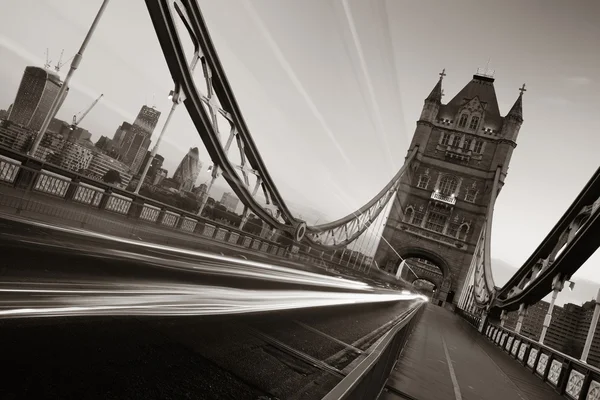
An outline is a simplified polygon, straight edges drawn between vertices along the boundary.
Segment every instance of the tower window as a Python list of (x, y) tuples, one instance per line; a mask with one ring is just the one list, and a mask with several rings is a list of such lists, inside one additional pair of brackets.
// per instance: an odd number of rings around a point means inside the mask
[(452, 136), (451, 145), (453, 147), (457, 147), (459, 146), (461, 137), (457, 135)]
[(426, 175), (421, 175), (420, 174), (419, 179), (417, 186), (419, 188), (426, 189), (428, 185), (430, 177)]
[(469, 150), (471, 146), (472, 140), (471, 138), (465, 138), (463, 142), (463, 149), (465, 150)]
[(440, 140), (440, 144), (443, 145), (448, 145), (450, 137), (448, 133), (444, 132), (442, 132)]
[(481, 141), (476, 141), (474, 147), (474, 152), (480, 154), (482, 153), (483, 147), (483, 142)]
[(476, 116), (473, 116), (471, 119), (469, 128), (473, 130), (476, 130), (479, 124), (479, 122), (480, 118)]
[(467, 122), (468, 116), (467, 114), (462, 114), (460, 117), (459, 121), (458, 126), (462, 128), (465, 127)]
[(448, 227), (446, 233), (446, 235), (457, 238), (458, 230), (459, 228), (457, 224), (451, 223)]
[(411, 222), (413, 225), (420, 226), (422, 223), (424, 215), (424, 213), (420, 212), (414, 212), (412, 218), (412, 222)]
[(472, 203), (474, 203), (477, 195), (477, 191), (475, 189), (469, 188), (471, 189), (468, 189), (465, 195), (465, 201)]
[(455, 191), (457, 187), (457, 181), (454, 177), (447, 175), (442, 178), (440, 182), (439, 189), (441, 191), (443, 195), (448, 196), (455, 192)]
[(447, 216), (433, 211), (429, 213), (428, 219), (426, 223), (425, 228), (439, 233), (443, 232), (444, 227), (446, 223)]
[(468, 238), (467, 237), (469, 230), (469, 225), (466, 223), (464, 223), (460, 226), (458, 236), (459, 234), (459, 239), (464, 241)]

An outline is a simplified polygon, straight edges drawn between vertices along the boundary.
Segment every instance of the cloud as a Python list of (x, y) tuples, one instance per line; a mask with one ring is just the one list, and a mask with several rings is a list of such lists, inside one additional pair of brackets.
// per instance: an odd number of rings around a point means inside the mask
[(590, 78), (582, 76), (573, 76), (575, 77), (570, 77), (566, 79), (568, 83), (574, 86), (584, 86), (588, 85), (592, 83), (592, 81)]
[(280, 65), (286, 73), (314, 116), (320, 124), (326, 135), (334, 145), (341, 157), (348, 166), (352, 168), (353, 164), (346, 154), (343, 148), (330, 127), (300, 80), (297, 76), (293, 68), (285, 57), (266, 26), (261, 19), (250, 1), (246, 0), (242, 3), (255, 24), (259, 29), (271, 50), (272, 50)]
[(571, 101), (563, 97), (556, 96), (552, 96), (550, 97), (545, 97), (541, 99), (543, 102), (549, 105), (554, 106), (566, 106), (572, 103)]

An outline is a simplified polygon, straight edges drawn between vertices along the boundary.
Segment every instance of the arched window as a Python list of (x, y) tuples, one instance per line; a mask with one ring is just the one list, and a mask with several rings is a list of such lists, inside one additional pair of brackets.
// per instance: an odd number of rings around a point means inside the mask
[(476, 130), (479, 124), (479, 122), (480, 118), (477, 116), (473, 116), (471, 119), (469, 128), (473, 130)]
[(417, 186), (418, 188), (427, 189), (430, 177), (427, 175), (421, 175), (420, 174), (419, 179)]
[(439, 189), (442, 194), (448, 196), (452, 194), (456, 191), (457, 185), (457, 181), (454, 177), (449, 175), (445, 175), (441, 180), (440, 182)]
[(458, 125), (461, 128), (465, 127), (467, 123), (468, 117), (468, 115), (466, 114), (462, 114), (460, 117)]
[(469, 226), (467, 223), (463, 223), (460, 227), (459, 229), (458, 238), (461, 240), (465, 241), (467, 238), (467, 237), (469, 230)]

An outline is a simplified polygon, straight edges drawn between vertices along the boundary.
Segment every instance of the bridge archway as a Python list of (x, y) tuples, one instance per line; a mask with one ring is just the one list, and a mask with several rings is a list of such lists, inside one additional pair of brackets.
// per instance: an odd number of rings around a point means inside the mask
[[(401, 248), (396, 250), (402, 259), (406, 261), (410, 268), (404, 268), (400, 275), (403, 279), (413, 282), (420, 280), (430, 281), (435, 287), (432, 298), (438, 301), (452, 301), (454, 294), (450, 291), (452, 280), (452, 276), (449, 265), (441, 256), (430, 250), (416, 247)], [(401, 261), (399, 261), (394, 273), (398, 273), (396, 269), (400, 267)]]
[(433, 282), (427, 279), (421, 278), (417, 278), (412, 283), (415, 289), (422, 294), (432, 298), (436, 292), (438, 286)]

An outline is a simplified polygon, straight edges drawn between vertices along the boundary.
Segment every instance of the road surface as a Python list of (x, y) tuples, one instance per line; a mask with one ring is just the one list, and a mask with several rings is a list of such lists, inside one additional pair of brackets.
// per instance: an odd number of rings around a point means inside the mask
[[(305, 268), (295, 271), (276, 265), (267, 268), (262, 263), (119, 240), (11, 220), (0, 220), (0, 346), (5, 367), (0, 392), (1, 399), (277, 399), (319, 399), (339, 382), (349, 366), (418, 300), (399, 300), (400, 293), (339, 277), (314, 274)], [(242, 311), (251, 307), (251, 313), (230, 314), (232, 310)], [(393, 300), (377, 302), (371, 296)], [(226, 290), (220, 296), (214, 293), (216, 289)], [(312, 293), (308, 300), (301, 294)]]

